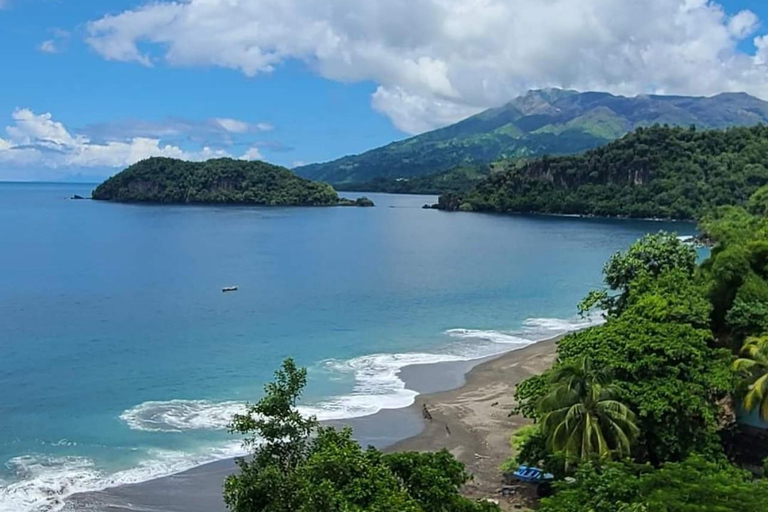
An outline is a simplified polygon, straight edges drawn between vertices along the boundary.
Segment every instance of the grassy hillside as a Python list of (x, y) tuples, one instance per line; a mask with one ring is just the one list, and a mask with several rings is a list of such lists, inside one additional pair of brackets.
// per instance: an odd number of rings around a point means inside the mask
[(762, 126), (703, 131), (689, 128), (657, 127), (639, 129), (617, 141), (580, 155), (556, 157), (545, 157), (525, 162), (507, 161), (496, 164), (492, 173), (468, 192), (461, 194), (446, 194), (441, 197), (441, 208), (498, 212), (531, 212), (615, 216), (693, 219), (715, 206), (744, 204), (758, 188), (768, 183), (768, 127)]
[(490, 163), (497, 160), (536, 156), (573, 154), (604, 145), (637, 128), (661, 124), (687, 127), (693, 124), (700, 128), (722, 128), (738, 125), (750, 126), (768, 121), (768, 103), (745, 94), (734, 93), (722, 94), (710, 98), (644, 95), (631, 98), (596, 92), (581, 93), (556, 89), (532, 91), (499, 108), (491, 109), (450, 126), (378, 148), (359, 155), (348, 156), (332, 162), (310, 165), (296, 169), (297, 174), (312, 179), (342, 185), (366, 183), (379, 179), (399, 180), (442, 173), (461, 166)]

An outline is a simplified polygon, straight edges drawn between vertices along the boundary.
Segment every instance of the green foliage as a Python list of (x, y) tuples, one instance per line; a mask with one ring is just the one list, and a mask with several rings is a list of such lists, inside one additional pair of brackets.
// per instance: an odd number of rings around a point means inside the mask
[(224, 500), (230, 510), (238, 512), (495, 512), (499, 507), (486, 503), (476, 503), (461, 496), (459, 490), (470, 478), (463, 465), (446, 451), (435, 453), (404, 453), (385, 455), (371, 447), (365, 450), (354, 440), (350, 429), (319, 428), (316, 419), (302, 417), (295, 408), (306, 382), (306, 370), (298, 368), (289, 358), (275, 374), (275, 381), (265, 386), (265, 396), (254, 405), (248, 405), (246, 414), (234, 416), (231, 431), (245, 435), (244, 443), (251, 451), (251, 459), (238, 459), (239, 472), (227, 478), (224, 487)]
[(446, 171), (422, 176), (416, 176), (408, 178), (388, 178), (380, 177), (364, 183), (344, 183), (336, 185), (337, 190), (348, 191), (381, 192), (403, 194), (416, 194), (435, 195), (466, 192), (490, 174), (491, 166), (480, 164), (472, 165), (466, 164)]
[(555, 496), (543, 499), (539, 511), (544, 512), (610, 512), (621, 511), (676, 512), (764, 512), (768, 506), (768, 482), (761, 480), (752, 480), (749, 474), (734, 467), (723, 461), (711, 462), (700, 456), (694, 456), (682, 462), (664, 464), (659, 470), (628, 464), (611, 463), (602, 465), (586, 464), (581, 466), (575, 476), (575, 482), (558, 484)]
[(609, 459), (615, 456), (624, 457), (629, 455), (632, 443), (639, 432), (635, 422), (635, 414), (618, 399), (620, 392), (610, 381), (609, 366), (595, 367), (588, 356), (558, 365), (549, 372), (550, 392), (537, 402), (541, 430), (552, 453), (562, 452), (566, 458), (566, 463), (595, 459)]
[(712, 462), (701, 456), (691, 458), (683, 462), (665, 464), (660, 470), (643, 475), (640, 479), (640, 494), (649, 511), (670, 512), (765, 512), (768, 508), (768, 486), (765, 481), (754, 481), (749, 473), (738, 469), (724, 461)]
[(754, 215), (766, 217), (768, 216), (768, 185), (766, 185), (757, 190), (750, 198), (747, 204), (747, 210)]
[(149, 158), (133, 165), (104, 182), (95, 189), (92, 195), (94, 199), (127, 202), (243, 204), (277, 206), (324, 206), (339, 204), (338, 195), (329, 184), (312, 182), (294, 175), (290, 170), (258, 161), (244, 161), (225, 158), (209, 160), (205, 162), (189, 162), (168, 158)]
[[(503, 159), (531, 158), (535, 156), (572, 154), (600, 146), (637, 128), (659, 121), (681, 126), (695, 125), (701, 128), (722, 128), (733, 125), (755, 125), (768, 120), (768, 107), (764, 102), (746, 95), (726, 94), (711, 98), (646, 96), (635, 98), (616, 97), (606, 93), (569, 91), (550, 89), (531, 91), (501, 107), (488, 110), (452, 125), (360, 154), (321, 164), (314, 164), (295, 169), (300, 176), (344, 186), (349, 190), (348, 184), (370, 184), (382, 187), (365, 189), (399, 192), (435, 191), (435, 189), (418, 189), (419, 183), (403, 184), (396, 181), (449, 171), (459, 166), (481, 166)], [(635, 166), (622, 169), (625, 176), (653, 157), (652, 151), (648, 150), (627, 162)], [(748, 177), (759, 176), (763, 168), (758, 154), (752, 161), (758, 166), (748, 172)], [(441, 187), (452, 183), (432, 178), (425, 185)], [(661, 201), (675, 209), (671, 198), (661, 197)], [(711, 152), (722, 151), (721, 145), (714, 145)], [(444, 188), (439, 192), (458, 191), (454, 188)], [(717, 169), (723, 174), (731, 169)]]
[(649, 218), (694, 219), (714, 208), (724, 205), (744, 205), (753, 196), (752, 207), (759, 210), (766, 193), (753, 194), (768, 183), (768, 127), (762, 126), (706, 131), (656, 126), (638, 129), (619, 140), (580, 155), (541, 158), (522, 163), (516, 160), (497, 163), (489, 177), (461, 196), (461, 203), (471, 205), (473, 211), (488, 211), (506, 213), (548, 213)]
[(539, 511), (544, 512), (617, 512), (621, 507), (637, 503), (640, 498), (640, 484), (637, 472), (642, 471), (650, 471), (649, 467), (634, 467), (624, 463), (611, 462), (598, 464), (592, 462), (588, 462), (579, 466), (575, 473), (573, 482), (560, 482), (555, 485), (556, 494), (552, 497), (543, 499)]
[(714, 308), (712, 319), (714, 330), (724, 338), (731, 337), (739, 342), (748, 336), (761, 334), (768, 329), (768, 218), (753, 216), (740, 208), (724, 208), (714, 212), (704, 219), (702, 225), (707, 235), (717, 242), (709, 258), (702, 267), (703, 273), (711, 283), (709, 295)]
[(641, 286), (645, 289), (655, 286), (653, 281), (665, 272), (676, 271), (675, 276), (682, 285), (691, 280), (697, 267), (697, 256), (694, 249), (680, 240), (675, 234), (664, 232), (645, 236), (631, 246), (627, 251), (614, 254), (606, 264), (603, 271), (605, 281), (614, 295), (609, 295), (607, 291), (592, 291), (579, 306), (579, 310), (583, 313), (597, 307), (614, 315), (621, 313), (626, 306), (632, 286)]
[(497, 510), (496, 507), (489, 508), (471, 501), (461, 495), (458, 490), (470, 480), (470, 476), (465, 470), (464, 466), (445, 450), (434, 453), (395, 453), (384, 456), (384, 461), (391, 471), (404, 486), (406, 491), (419, 505), (424, 512), (470, 511), (479, 512), (486, 510)]
[(762, 420), (768, 421), (768, 335), (748, 338), (742, 348), (741, 357), (736, 359), (733, 364), (734, 369), (742, 379), (736, 393), (741, 397), (744, 409), (748, 411), (758, 410)]
[[(615, 295), (609, 296), (607, 292), (597, 292), (587, 301), (601, 303), (610, 313), (606, 324), (564, 337), (558, 344), (558, 362), (549, 374), (555, 374), (557, 368), (588, 357), (596, 368), (610, 368), (618, 400), (637, 414), (636, 423), (640, 430), (632, 453), (638, 460), (656, 463), (681, 460), (693, 452), (716, 453), (720, 451), (718, 432), (720, 428), (718, 402), (730, 393), (735, 383), (730, 367), (730, 353), (726, 350), (713, 348), (714, 338), (710, 330), (711, 305), (708, 299), (709, 282), (696, 272), (694, 251), (677, 240), (674, 235), (662, 233), (645, 237), (628, 250), (613, 257), (605, 268), (606, 281)], [(518, 411), (541, 422), (542, 416), (536, 405), (554, 390), (549, 377), (539, 376), (524, 382), (517, 388)]]

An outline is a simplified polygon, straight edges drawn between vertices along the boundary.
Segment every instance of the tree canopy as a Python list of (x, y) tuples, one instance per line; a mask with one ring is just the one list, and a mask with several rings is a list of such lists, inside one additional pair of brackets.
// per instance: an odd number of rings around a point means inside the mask
[(329, 185), (300, 178), (287, 169), (258, 161), (235, 160), (226, 158), (209, 160), (205, 162), (189, 162), (175, 159), (154, 157), (137, 163), (105, 181), (94, 190), (92, 195), (93, 199), (127, 202), (244, 204), (275, 206), (326, 206), (339, 204), (339, 198), (335, 190)]

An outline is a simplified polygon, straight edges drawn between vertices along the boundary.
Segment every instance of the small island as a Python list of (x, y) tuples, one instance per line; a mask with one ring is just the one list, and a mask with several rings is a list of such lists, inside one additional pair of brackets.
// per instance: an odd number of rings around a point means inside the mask
[(172, 204), (221, 204), (275, 206), (374, 206), (373, 202), (365, 197), (354, 200), (340, 198), (337, 193), (330, 185), (301, 178), (286, 168), (259, 161), (246, 161), (227, 158), (214, 159), (203, 162), (192, 162), (169, 158), (154, 157), (138, 162), (110, 178), (96, 188), (91, 195), (94, 200), (122, 202), (138, 202)]

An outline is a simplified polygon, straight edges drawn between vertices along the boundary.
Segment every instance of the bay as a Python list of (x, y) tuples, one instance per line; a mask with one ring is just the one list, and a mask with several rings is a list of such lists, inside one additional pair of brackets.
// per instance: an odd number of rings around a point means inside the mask
[[(240, 445), (224, 431), (228, 418), (248, 400), (254, 400), (284, 358), (293, 357), (310, 371), (304, 409), (325, 418), (346, 418), (409, 405), (415, 393), (404, 388), (396, 373), (403, 365), (475, 358), (515, 348), (586, 324), (576, 316), (576, 303), (591, 289), (600, 286), (602, 265), (613, 252), (624, 249), (643, 234), (664, 229), (691, 236), (696, 230), (692, 224), (642, 221), (463, 214), (420, 209), (435, 197), (371, 194), (376, 208), (280, 208), (135, 205), (69, 200), (73, 194), (89, 196), (92, 185), (0, 183), (0, 465), (0, 510), (27, 511), (55, 508), (71, 493), (149, 479), (238, 453)], [(223, 286), (239, 286), (237, 293), (222, 293)]]

